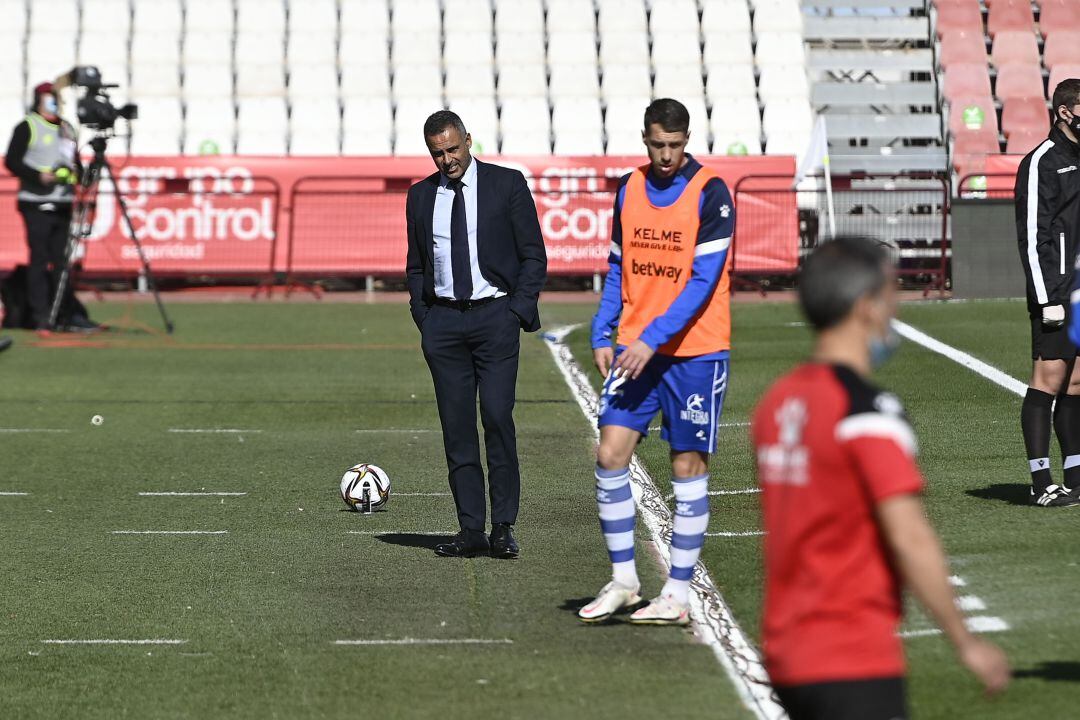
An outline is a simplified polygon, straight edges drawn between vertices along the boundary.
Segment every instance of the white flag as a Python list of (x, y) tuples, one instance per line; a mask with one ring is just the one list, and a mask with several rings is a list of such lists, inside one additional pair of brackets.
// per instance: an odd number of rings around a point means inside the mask
[(798, 186), (806, 176), (815, 174), (819, 171), (825, 169), (829, 163), (826, 125), (824, 116), (818, 115), (806, 150), (799, 163), (794, 185)]

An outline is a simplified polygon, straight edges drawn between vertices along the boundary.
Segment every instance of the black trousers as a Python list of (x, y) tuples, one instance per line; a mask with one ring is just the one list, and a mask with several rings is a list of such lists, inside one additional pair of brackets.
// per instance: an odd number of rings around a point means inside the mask
[(486, 449), (488, 472), (487, 487), (490, 498), (492, 523), (516, 523), (520, 499), (520, 476), (513, 416), (520, 347), (520, 320), (509, 308), (509, 297), (504, 297), (469, 310), (461, 310), (436, 304), (431, 307), (421, 326), (423, 351), (432, 375), (442, 430), (450, 487), (456, 504), (460, 529), (484, 531), (486, 524), (485, 478), (480, 455), (476, 410), (478, 395)]
[(47, 328), (53, 291), (57, 286), (63, 267), (67, 242), (72, 215), (72, 206), (68, 204), (53, 204), (54, 210), (42, 210), (38, 204), (19, 202), (18, 208), (25, 224), (30, 257), (27, 273), (27, 299), (34, 326), (38, 328)]
[(908, 717), (906, 705), (904, 679), (899, 677), (859, 680), (826, 682), (792, 686), (775, 686), (776, 693), (791, 720), (904, 720)]

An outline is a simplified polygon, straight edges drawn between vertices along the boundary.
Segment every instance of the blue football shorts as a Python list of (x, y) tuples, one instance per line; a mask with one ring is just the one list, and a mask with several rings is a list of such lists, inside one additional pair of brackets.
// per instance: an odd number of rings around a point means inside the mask
[(677, 358), (656, 354), (636, 380), (617, 378), (610, 372), (601, 391), (598, 424), (600, 428), (609, 425), (631, 428), (647, 437), (650, 423), (658, 411), (662, 412), (661, 437), (676, 451), (698, 451), (712, 454), (716, 449), (716, 439), (728, 378), (729, 359)]

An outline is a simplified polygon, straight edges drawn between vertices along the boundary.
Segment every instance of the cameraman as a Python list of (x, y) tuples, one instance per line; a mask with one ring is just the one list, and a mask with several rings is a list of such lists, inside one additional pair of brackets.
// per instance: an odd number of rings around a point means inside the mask
[[(35, 87), (32, 109), (25, 119), (14, 128), (5, 159), (5, 167), (19, 179), (18, 208), (26, 226), (30, 257), (27, 273), (27, 299), (34, 328), (40, 331), (51, 331), (49, 320), (52, 289), (56, 287), (64, 264), (76, 184), (81, 171), (74, 127), (59, 117), (58, 97), (52, 83), (44, 82)], [(98, 327), (81, 312), (75, 311), (74, 294), (70, 290), (65, 296), (58, 323), (72, 329), (94, 329)]]

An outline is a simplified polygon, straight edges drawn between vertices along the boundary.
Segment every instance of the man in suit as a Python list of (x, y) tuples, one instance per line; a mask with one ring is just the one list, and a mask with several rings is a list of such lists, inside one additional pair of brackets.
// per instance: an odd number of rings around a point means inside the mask
[[(501, 558), (516, 558), (520, 550), (512, 532), (519, 511), (520, 479), (513, 416), (521, 329), (532, 333), (540, 328), (537, 303), (546, 275), (546, 254), (534, 202), (523, 175), (518, 171), (478, 161), (471, 156), (471, 139), (459, 116), (449, 110), (431, 114), (424, 126), (425, 140), (438, 171), (409, 188), (406, 205), (408, 249), (406, 270), (412, 316), (422, 335), (421, 346), (432, 374), (441, 424), (450, 485), (457, 508), (460, 531), (451, 542), (435, 547), (440, 556), (465, 557), (486, 554)], [(490, 537), (485, 534), (487, 504), (476, 422), (477, 393), (486, 446), (492, 529)]]

